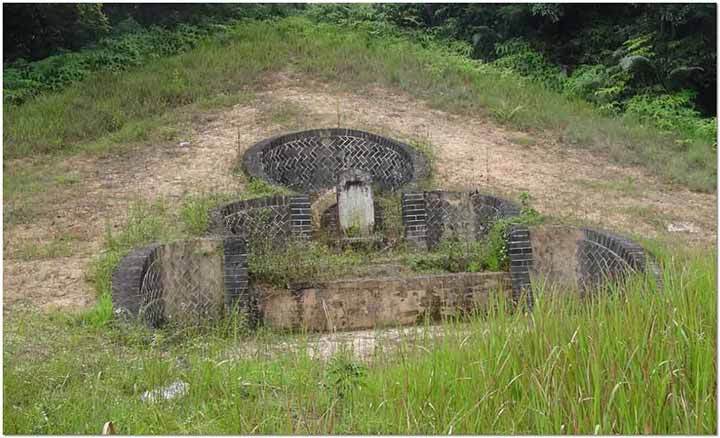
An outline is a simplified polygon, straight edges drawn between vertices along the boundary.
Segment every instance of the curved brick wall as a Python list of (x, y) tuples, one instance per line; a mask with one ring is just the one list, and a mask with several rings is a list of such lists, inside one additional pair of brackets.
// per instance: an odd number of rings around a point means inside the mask
[[(246, 243), (261, 238), (282, 245), (292, 238), (310, 238), (312, 230), (309, 195), (267, 197), (234, 202), (211, 211), (211, 231), (223, 237), (150, 245), (132, 252), (122, 259), (112, 277), (112, 300), (115, 313), (140, 319), (153, 328), (168, 322), (199, 322), (222, 317), (230, 307), (237, 308), (247, 316), (251, 325), (270, 317), (288, 313), (266, 305), (273, 302), (291, 312), (302, 308), (315, 315), (318, 308), (313, 298), (330, 292), (316, 288), (304, 298), (291, 290), (286, 290), (272, 300), (249, 287)], [(616, 234), (588, 228), (546, 225), (532, 226), (513, 224), (508, 229), (506, 238), (510, 268), (508, 273), (497, 273), (512, 290), (513, 303), (533, 308), (532, 284), (549, 285), (548, 291), (578, 291), (583, 296), (609, 281), (618, 282), (634, 271), (653, 274), (662, 288), (661, 273), (656, 262), (640, 245)], [(446, 238), (481, 240), (496, 220), (518, 215), (521, 209), (510, 201), (476, 192), (429, 191), (402, 194), (402, 216), (407, 240), (423, 248), (431, 248)], [(378, 303), (367, 302), (377, 307), (382, 300), (388, 300), (383, 284), (414, 285), (418, 278), (401, 279), (391, 278), (358, 280), (363, 294), (380, 294)], [(325, 210), (320, 222), (326, 230), (337, 226), (337, 203)], [(364, 327), (371, 323), (352, 319), (338, 325), (343, 328)], [(299, 325), (321, 329), (320, 319), (313, 317)], [(350, 303), (354, 296), (338, 292), (338, 303)], [(468, 274), (461, 278), (472, 281), (458, 290), (485, 278)], [(376, 204), (376, 224), (382, 227), (382, 209)], [(450, 307), (459, 303), (452, 295), (447, 299)], [(388, 310), (372, 307), (378, 315)], [(270, 325), (285, 326), (284, 321), (275, 321)], [(405, 291), (401, 286), (399, 297), (405, 299)], [(486, 288), (476, 299), (483, 301)], [(341, 281), (332, 283), (337, 286), (347, 284)], [(403, 324), (414, 318), (406, 319), (399, 319)]]
[(247, 255), (244, 240), (235, 238), (220, 239), (200, 239), (161, 244), (155, 244), (135, 250), (122, 259), (112, 276), (112, 299), (115, 315), (139, 319), (153, 328), (169, 321), (184, 323), (198, 323), (222, 317), (228, 308), (232, 308), (237, 303), (241, 310), (245, 310), (252, 322), (255, 313), (253, 303), (248, 293)]
[(250, 175), (298, 190), (311, 191), (334, 187), (337, 183), (337, 177), (342, 171), (353, 168), (364, 170), (372, 175), (373, 183), (383, 190), (394, 190), (413, 181), (424, 179), (427, 175), (427, 164), (422, 154), (406, 144), (370, 133), (356, 130), (338, 129), (317, 129), (282, 135), (259, 142), (245, 153), (243, 159), (244, 170)]
[(153, 244), (133, 251), (124, 257), (119, 263), (112, 275), (111, 283), (112, 293), (112, 301), (115, 314), (126, 316), (137, 316), (140, 312), (141, 307), (146, 308), (148, 304), (146, 299), (143, 304), (141, 290), (145, 276), (153, 260), (156, 258), (158, 245)]
[(588, 228), (545, 225), (529, 227), (522, 225), (514, 225), (508, 230), (507, 243), (513, 294), (517, 299), (524, 293), (530, 306), (533, 301), (531, 284), (536, 283), (557, 289), (561, 292), (578, 290), (582, 296), (589, 294), (607, 282), (618, 282), (635, 272), (646, 272), (654, 276), (658, 287), (662, 289), (662, 276), (659, 267), (653, 258), (638, 244), (622, 236), (609, 232)]
[(239, 201), (224, 205), (215, 209), (210, 212), (210, 232), (213, 234), (238, 236), (251, 242), (260, 239), (275, 243), (282, 243), (293, 237), (307, 238), (312, 231), (310, 207), (310, 201), (308, 195), (288, 196), (279, 195)]
[(403, 193), (402, 200), (403, 222), (405, 226), (405, 236), (408, 241), (421, 248), (434, 248), (441, 240), (451, 237), (460, 238), (466, 240), (478, 240), (483, 238), (498, 219), (519, 215), (521, 209), (510, 201), (489, 195), (485, 195), (478, 192), (454, 192), (437, 190), (423, 192)]
[(642, 246), (622, 236), (609, 232), (587, 228), (582, 228), (584, 238), (579, 243), (577, 256), (579, 263), (579, 281), (582, 289), (587, 290), (604, 281), (617, 281), (622, 279), (630, 273), (635, 272), (647, 272), (654, 276), (659, 287), (662, 287), (662, 279), (659, 267), (653, 257), (646, 253)]

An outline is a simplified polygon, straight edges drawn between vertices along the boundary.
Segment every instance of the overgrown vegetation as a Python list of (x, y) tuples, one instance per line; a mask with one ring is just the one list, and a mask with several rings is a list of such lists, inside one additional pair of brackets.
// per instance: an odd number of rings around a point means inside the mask
[(487, 232), (484, 241), (469, 241), (460, 236), (449, 236), (439, 244), (437, 248), (427, 252), (411, 252), (404, 255), (404, 262), (414, 270), (420, 272), (436, 272), (440, 271), (451, 272), (506, 271), (510, 268), (507, 250), (507, 234), (512, 225), (532, 225), (541, 223), (546, 219), (531, 206), (531, 197), (526, 191), (520, 194), (521, 211), (519, 216), (500, 219), (494, 222)]
[(277, 287), (287, 287), (289, 283), (302, 282), (310, 282), (335, 279), (351, 272), (357, 266), (368, 263), (368, 255), (348, 249), (344, 251), (335, 251), (320, 242), (310, 241), (299, 241), (290, 243), (279, 248), (270, 246), (254, 245), (248, 259), (248, 270), (252, 278), (256, 281), (270, 284)]
[[(315, 5), (308, 13), (317, 20), (371, 28), (378, 34), (393, 33), (386, 23), (390, 22), (410, 31), (412, 38), (425, 44), (440, 42), (452, 52), (487, 62), (489, 66), (527, 79), (553, 92), (593, 103), (601, 114), (625, 120), (626, 125), (642, 125), (660, 129), (664, 133), (676, 137), (674, 150), (688, 153), (690, 162), (697, 166), (700, 155), (714, 160), (717, 147), (717, 120), (715, 111), (716, 69), (715, 52), (705, 47), (714, 45), (715, 5), (569, 5), (547, 4), (483, 5), (431, 5), (408, 4), (363, 6), (337, 5)], [(490, 110), (499, 121), (512, 123), (517, 114), (528, 109), (526, 104), (503, 102)], [(709, 32), (696, 32), (698, 26)]]
[[(575, 291), (537, 291), (533, 313), (509, 312), (501, 301), (465, 323), (444, 320), (442, 337), (380, 342), (370, 363), (362, 363), (344, 351), (325, 361), (308, 354), (313, 335), (249, 332), (233, 317), (200, 331), (168, 329), (150, 330), (113, 319), (109, 276), (123, 255), (142, 245), (201, 235), (208, 226), (208, 209), (230, 200), (285, 192), (258, 180), (250, 180), (246, 192), (191, 196), (176, 210), (163, 200), (133, 205), (126, 228), (107, 232), (105, 246), (88, 273), (98, 290), (98, 303), (90, 311), (38, 313), (15, 305), (4, 321), (4, 432), (10, 434), (95, 434), (111, 419), (122, 434), (378, 434), (592, 434), (717, 434), (717, 250), (699, 250), (644, 241), (663, 267), (664, 289), (660, 292), (646, 278), (633, 278), (622, 289), (611, 288), (590, 301), (577, 301)], [(120, 145), (172, 135), (172, 114), (246, 101), (268, 73), (288, 70), (362, 92), (364, 86), (395, 88), (427, 101), (431, 106), (471, 117), (488, 117), (536, 137), (551, 135), (563, 144), (598, 150), (621, 162), (643, 165), (660, 175), (696, 190), (715, 191), (716, 127), (703, 97), (715, 95), (715, 53), (705, 41), (714, 32), (715, 6), (661, 5), (611, 5), (617, 22), (602, 19), (602, 6), (549, 5), (377, 5), (318, 5), (307, 8), (305, 17), (274, 18), (288, 13), (282, 6), (260, 6), (252, 21), (224, 21), (249, 15), (195, 14), (201, 8), (233, 8), (237, 5), (37, 5), (4, 5), (7, 23), (10, 8), (37, 10), (65, 9), (55, 18), (45, 15), (38, 47), (14, 47), (16, 55), (42, 61), (5, 63), (4, 137), (5, 159), (33, 157), (43, 166), (12, 160), (4, 175), (4, 194), (37, 200), (4, 210), (6, 224), (34, 221), (34, 203), (50, 203), (39, 195), (51, 184), (73, 186), (78, 176), (52, 168), (53, 154), (118, 150)], [(281, 287), (297, 279), (336, 277), (363, 267), (372, 257), (363, 251), (336, 251), (315, 243), (250, 258), (255, 277)], [(382, 257), (420, 271), (463, 271), (504, 269), (506, 220), (492, 227), (486, 245), (451, 241), (423, 259), (399, 249)], [(20, 246), (15, 256), (27, 260), (68, 255), (72, 245), (64, 235), (42, 246)], [(188, 383), (190, 392), (172, 401), (142, 402), (143, 393), (179, 381)], [(400, 236), (399, 200), (381, 197), (387, 236)], [(524, 194), (522, 223), (541, 221)], [(106, 22), (102, 15), (105, 7), (129, 8)], [(612, 186), (615, 191), (636, 190), (632, 179)], [(655, 207), (631, 206), (644, 216), (658, 216)], [(558, 38), (563, 29), (574, 36), (567, 42)], [(18, 28), (14, 31), (41, 32), (42, 27)]]
[[(577, 73), (553, 85), (548, 72), (557, 70), (525, 42), (498, 42), (502, 56), (489, 63), (471, 58), (474, 46), (457, 39), (450, 41), (431, 32), (401, 31), (389, 20), (376, 20), (375, 9), (367, 6), (349, 10), (349, 18), (335, 20), (343, 25), (311, 22), (307, 18), (293, 17), (270, 21), (247, 21), (213, 27), (213, 34), (202, 38), (196, 30), (179, 28), (159, 31), (138, 44), (151, 49), (132, 48), (131, 53), (150, 53), (160, 33), (174, 32), (173, 47), (193, 47), (188, 52), (146, 61), (141, 54), (134, 61), (144, 65), (117, 73), (109, 71), (79, 75), (86, 79), (63, 86), (62, 91), (40, 95), (18, 106), (5, 102), (4, 126), (5, 157), (10, 158), (50, 152), (86, 150), (99, 142), (131, 142), (148, 135), (154, 121), (166, 113), (190, 104), (226, 102), (227, 97), (254, 88), (267, 72), (289, 69), (325, 80), (359, 88), (371, 84), (400, 89), (428, 101), (435, 107), (469, 115), (488, 114), (502, 123), (524, 130), (545, 130), (566, 145), (596, 149), (621, 162), (643, 165), (672, 181), (682, 183), (696, 190), (714, 191), (716, 175), (715, 121), (697, 118), (697, 111), (690, 106), (692, 91), (681, 91), (659, 94), (645, 87), (623, 98), (620, 113), (613, 99), (599, 98), (620, 85), (596, 78), (616, 75), (596, 66), (577, 68)], [(317, 20), (331, 20), (335, 15), (331, 6), (308, 7), (307, 16)], [(59, 65), (78, 56), (92, 58), (93, 49), (75, 54), (59, 55)], [(598, 97), (591, 103), (584, 101), (589, 95)], [(627, 50), (641, 50), (631, 44)], [(121, 38), (146, 38), (128, 35)], [(76, 111), (62, 110), (72, 106)]]
[(148, 61), (180, 53), (196, 46), (206, 37), (223, 31), (230, 21), (246, 18), (263, 19), (287, 15), (293, 8), (279, 5), (181, 4), (153, 5), (149, 4), (131, 5), (118, 4), (105, 6), (98, 4), (9, 4), (4, 7), (9, 18), (5, 32), (5, 60), (11, 61), (4, 69), (4, 103), (18, 104), (46, 92), (61, 90), (69, 84), (84, 79), (94, 72), (104, 71), (117, 73), (143, 65)]
[[(716, 252), (698, 252), (677, 248), (657, 250), (664, 270), (665, 289), (660, 293), (640, 277), (621, 292), (603, 294), (593, 301), (579, 302), (566, 295), (556, 301), (536, 290), (536, 306), (532, 314), (506, 312), (501, 301), (486, 318), (478, 317), (466, 324), (445, 323), (443, 337), (401, 338), (397, 344), (382, 343), (370, 363), (361, 363), (346, 353), (339, 353), (328, 362), (310, 357), (306, 345), (315, 338), (306, 334), (289, 337), (260, 332), (252, 336), (210, 332), (198, 337), (111, 324), (101, 328), (78, 324), (75, 318), (64, 313), (48, 316), (17, 311), (5, 318), (4, 391), (4, 433), (98, 434), (104, 422), (112, 419), (121, 434), (252, 434), (302, 433), (505, 434), (535, 433), (620, 434), (716, 434), (717, 411), (716, 388)], [(190, 384), (187, 395), (165, 402), (147, 403), (140, 400), (142, 392), (160, 388), (179, 380)], [(264, 345), (255, 352), (240, 347)]]
[[(369, 9), (369, 20), (380, 18), (404, 27), (423, 31), (441, 38), (464, 41), (472, 46), (471, 56), (510, 67), (515, 71), (538, 80), (559, 91), (569, 86), (584, 84), (582, 98), (597, 99), (621, 107), (628, 98), (644, 93), (661, 94), (682, 89), (692, 90), (695, 98), (690, 106), (709, 116), (715, 116), (716, 58), (713, 50), (716, 31), (716, 6), (711, 4), (593, 4), (587, 5), (565, 4), (531, 4), (430, 4), (380, 5)], [(346, 17), (353, 16), (350, 6), (319, 5), (337, 17), (341, 10)]]

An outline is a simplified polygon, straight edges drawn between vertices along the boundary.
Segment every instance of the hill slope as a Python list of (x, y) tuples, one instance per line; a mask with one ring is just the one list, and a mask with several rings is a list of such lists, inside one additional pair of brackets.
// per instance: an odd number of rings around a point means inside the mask
[[(5, 188), (13, 191), (6, 199), (5, 304), (27, 299), (42, 306), (85, 306), (95, 301), (92, 287), (84, 277), (90, 262), (102, 247), (107, 225), (114, 231), (124, 223), (128, 206), (134, 202), (166, 200), (171, 210), (180, 209), (186, 198), (214, 193), (238, 193), (247, 185), (243, 177), (232, 173), (238, 155), (255, 142), (284, 132), (338, 124), (364, 129), (408, 141), (431, 144), (436, 156), (436, 185), (450, 189), (474, 189), (505, 194), (515, 199), (524, 191), (530, 194), (536, 209), (561, 221), (592, 223), (624, 233), (635, 233), (639, 236), (712, 244), (716, 236), (715, 197), (664, 184), (640, 167), (620, 167), (589, 151), (564, 148), (547, 135), (532, 135), (501, 126), (489, 119), (458, 115), (435, 109), (408, 94), (377, 86), (361, 94), (288, 72), (268, 75), (252, 95), (242, 94), (226, 98), (230, 106), (212, 111), (190, 106), (175, 112), (168, 120), (178, 138), (134, 143), (120, 155), (88, 153), (51, 159), (6, 161), (6, 181), (22, 181)], [(691, 222), (696, 229), (691, 233), (667, 233), (669, 223)]]
[(432, 106), (459, 114), (487, 116), (504, 125), (532, 132), (544, 131), (562, 145), (599, 151), (620, 164), (640, 164), (669, 181), (683, 184), (695, 190), (715, 191), (716, 151), (714, 145), (695, 142), (687, 144), (673, 134), (664, 134), (631, 118), (616, 119), (603, 116), (587, 102), (566, 97), (497, 67), (472, 60), (458, 53), (454, 47), (430, 39), (417, 43), (389, 28), (382, 34), (363, 26), (347, 27), (313, 23), (299, 16), (272, 22), (244, 21), (208, 38), (197, 47), (180, 55), (158, 59), (126, 72), (103, 72), (70, 86), (60, 93), (43, 95), (21, 106), (5, 106), (5, 158), (21, 157), (37, 153), (74, 150), (144, 138), (150, 129), (158, 126), (160, 117), (168, 111), (190, 104), (213, 105), (226, 96), (255, 85), (269, 72), (290, 69), (355, 89), (376, 85), (401, 90), (430, 102)]
[[(375, 39), (364, 33), (292, 19), (276, 23), (248, 23), (181, 56), (158, 60), (122, 75), (97, 75), (57, 95), (49, 95), (5, 113), (4, 214), (4, 433), (98, 433), (105, 421), (113, 420), (120, 433), (243, 433), (714, 433), (716, 429), (716, 337), (716, 196), (668, 182), (670, 173), (641, 158), (652, 149), (622, 149), (634, 136), (661, 148), (647, 129), (602, 118), (582, 103), (572, 102), (515, 79), (498, 76), (458, 57), (401, 40)], [(107, 300), (108, 270), (112, 268), (113, 247), (200, 234), (211, 202), (260, 192), (263, 186), (233, 172), (239, 155), (258, 140), (289, 131), (336, 125), (353, 127), (423, 145), (432, 151), (436, 186), (449, 189), (478, 189), (515, 198), (529, 193), (536, 209), (558, 221), (593, 224), (643, 239), (659, 253), (665, 272), (663, 295), (646, 284), (631, 284), (626, 295), (606, 296), (590, 303), (540, 300), (532, 314), (503, 312), (437, 328), (444, 338), (421, 337), (419, 344), (403, 335), (374, 351), (372, 364), (361, 363), (341, 350), (319, 359), (306, 354), (305, 337), (259, 332), (249, 336), (234, 321), (206, 332), (153, 331), (114, 322)], [(189, 383), (189, 394), (166, 403), (142, 403), (142, 394), (179, 381)], [(685, 182), (704, 181), (715, 164), (685, 175)], [(695, 230), (669, 234), (667, 225), (689, 222)], [(675, 153), (662, 149), (657, 162)]]

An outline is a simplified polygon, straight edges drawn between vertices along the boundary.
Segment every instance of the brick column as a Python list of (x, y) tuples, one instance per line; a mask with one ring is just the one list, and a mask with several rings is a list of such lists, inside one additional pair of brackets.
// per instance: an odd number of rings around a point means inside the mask
[(289, 208), (290, 208), (291, 228), (292, 235), (295, 237), (307, 239), (311, 236), (312, 230), (311, 210), (309, 196), (305, 194), (301, 195), (290, 197)]
[(510, 270), (513, 293), (513, 300), (517, 306), (524, 293), (528, 309), (532, 308), (533, 300), (530, 278), (530, 271), (532, 268), (533, 257), (529, 231), (527, 227), (523, 225), (511, 225), (507, 235), (507, 244), (508, 256), (510, 260)]
[(420, 192), (414, 193), (402, 193), (402, 216), (405, 232), (405, 237), (406, 241), (416, 248), (421, 249), (427, 249), (427, 213), (424, 193)]

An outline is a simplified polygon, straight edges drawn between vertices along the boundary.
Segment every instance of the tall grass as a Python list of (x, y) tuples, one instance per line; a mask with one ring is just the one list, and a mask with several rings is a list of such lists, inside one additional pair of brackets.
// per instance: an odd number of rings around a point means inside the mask
[[(642, 278), (635, 279), (622, 291), (587, 302), (540, 295), (532, 314), (507, 313), (501, 304), (489, 316), (479, 316), (466, 323), (447, 323), (444, 337), (420, 340), (420, 348), (379, 352), (371, 363), (362, 363), (341, 352), (326, 361), (311, 358), (304, 349), (287, 349), (287, 342), (305, 343), (306, 335), (284, 338), (263, 332), (248, 338), (211, 331), (202, 336), (184, 336), (162, 331), (152, 332), (114, 324), (104, 328), (79, 325), (77, 318), (61, 314), (49, 318), (32, 314), (13, 314), (5, 321), (4, 390), (4, 433), (97, 434), (105, 421), (113, 420), (122, 434), (178, 433), (230, 434), (325, 433), (428, 433), (483, 434), (539, 433), (716, 434), (717, 409), (716, 390), (716, 251), (674, 253), (661, 252), (665, 289), (660, 292)], [(139, 399), (142, 393), (178, 380), (189, 383), (189, 394), (174, 400), (147, 404)], [(237, 354), (239, 346), (254, 342), (271, 344), (280, 341), (286, 343), (274, 357), (260, 353)]]
[[(473, 334), (448, 338), (422, 360), (409, 359), (400, 366), (383, 369), (381, 378), (372, 380), (354, 402), (384, 399), (396, 415), (375, 412), (352, 420), (360, 424), (370, 422), (372, 431), (387, 430), (387, 421), (393, 424), (392, 430), (423, 434), (460, 433), (497, 433), (574, 434), (707, 433), (715, 430), (716, 416), (715, 317), (715, 278), (708, 274), (711, 264), (697, 259), (691, 267), (672, 261), (669, 290), (661, 294), (635, 283), (622, 295), (602, 298), (588, 305), (575, 300), (540, 299), (531, 317), (501, 315), (483, 325), (476, 325)], [(465, 348), (457, 348), (465, 340)]]
[(257, 86), (272, 71), (290, 69), (355, 89), (374, 84), (398, 89), (429, 101), (435, 107), (474, 116), (489, 116), (504, 124), (523, 130), (547, 130), (565, 144), (601, 151), (620, 162), (643, 165), (671, 181), (682, 183), (693, 189), (711, 191), (715, 190), (716, 152), (712, 144), (683, 144), (674, 136), (659, 133), (631, 118), (619, 119), (602, 116), (589, 104), (579, 99), (567, 98), (501, 69), (474, 61), (432, 41), (417, 42), (390, 32), (378, 34), (362, 26), (350, 27), (313, 23), (300, 16), (276, 21), (243, 21), (186, 53), (149, 62), (143, 67), (118, 74), (106, 73), (96, 74), (60, 93), (42, 96), (24, 105), (5, 107), (5, 157), (9, 158), (62, 150), (75, 150), (114, 133), (125, 132), (124, 139), (153, 127), (149, 121), (168, 111), (193, 103), (210, 101), (220, 95), (231, 95), (244, 88)]

